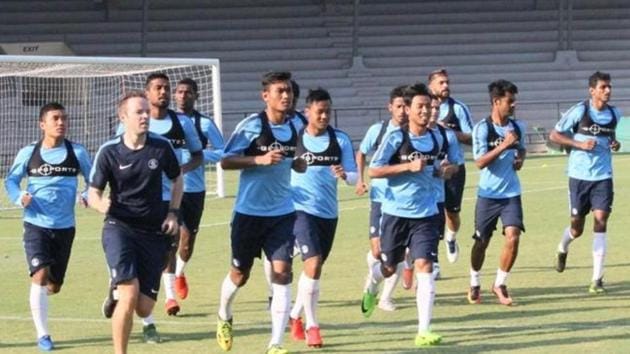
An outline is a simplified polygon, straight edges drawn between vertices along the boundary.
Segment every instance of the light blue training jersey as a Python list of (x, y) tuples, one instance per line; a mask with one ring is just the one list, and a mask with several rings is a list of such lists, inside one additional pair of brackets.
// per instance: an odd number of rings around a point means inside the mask
[[(516, 156), (517, 150), (526, 149), (525, 135), (526, 131), (526, 126), (524, 122), (519, 120), (511, 120), (507, 125), (502, 126), (491, 123), (500, 139), (504, 137), (507, 132), (515, 130), (513, 123), (517, 124), (521, 134), (519, 140), (519, 144), (516, 149), (508, 149), (504, 151), (492, 162), (487, 166), (481, 170), (479, 180), (477, 192), (479, 197), (494, 199), (501, 199), (514, 197), (521, 195), (521, 188), (519, 179), (513, 165)], [(489, 151), (488, 143), (497, 145), (499, 141), (488, 142), (488, 124), (486, 118), (476, 124), (473, 130), (473, 154), (475, 161)]]
[[(450, 164), (459, 165), (464, 164), (464, 159), (459, 147), (456, 135), (452, 129), (445, 128), (446, 138), (448, 143), (448, 147), (446, 153), (446, 159)], [(442, 177), (434, 176), (434, 182), (437, 193), (437, 202), (441, 203), (445, 202), (445, 181)], [(443, 137), (437, 127), (432, 129), (437, 138), (441, 149), (444, 144)], [(440, 161), (436, 161), (436, 165), (439, 167)]]
[[(254, 216), (278, 216), (287, 214), (295, 211), (292, 200), (291, 184), (290, 186), (292, 158), (286, 157), (283, 161), (275, 165), (250, 167), (241, 170), (238, 190), (234, 210), (239, 213)], [(239, 123), (226, 144), (224, 150), (224, 157), (243, 155), (253, 141), (261, 135), (262, 129), (261, 120), (259, 114), (254, 114)], [(293, 133), (291, 122), (288, 120), (278, 125), (268, 122), (274, 138), (280, 141), (289, 141)]]
[[(554, 129), (559, 132), (564, 134), (573, 135), (573, 139), (580, 141), (585, 141), (589, 139), (596, 139), (597, 143), (592, 151), (586, 151), (578, 149), (571, 149), (568, 161), (568, 176), (572, 178), (588, 181), (598, 181), (612, 178), (612, 160), (610, 146), (611, 138), (604, 136), (597, 136), (581, 134), (580, 132), (573, 134), (573, 127), (580, 122), (584, 114), (585, 107), (582, 101), (570, 108), (562, 117), (555, 126)], [(621, 114), (617, 108), (612, 106), (608, 106), (601, 111), (596, 110), (591, 103), (589, 105), (589, 113), (591, 118), (594, 123), (600, 126), (609, 124), (613, 118), (611, 111), (614, 112), (616, 119), (621, 119)]]
[[(473, 122), (472, 115), (469, 108), (462, 102), (456, 99), (452, 99), (453, 103), (453, 117), (450, 119), (456, 119), (460, 128), (462, 132), (467, 134), (471, 134), (473, 129)], [(440, 110), (438, 118), (439, 121), (443, 121), (448, 118), (450, 105), (449, 100), (444, 100), (440, 105)], [(457, 145), (461, 155), (464, 156), (464, 144), (457, 142)]]
[[(32, 197), (31, 204), (24, 209), (24, 221), (40, 227), (55, 229), (69, 228), (75, 226), (75, 215), (74, 208), (77, 198), (77, 192), (78, 180), (76, 176), (28, 176), (28, 165), (35, 148), (36, 142), (21, 149), (18, 153), (5, 179), (5, 188), (11, 201), (16, 205), (21, 206), (21, 198), (24, 193), (29, 193)], [(92, 163), (89, 154), (83, 145), (72, 143), (72, 147), (79, 164), (80, 171), (83, 176), (86, 188)], [(59, 164), (66, 160), (67, 153), (66, 144), (48, 149), (41, 146), (40, 151), (42, 160), (48, 164)], [(22, 191), (20, 186), (21, 180), (27, 178), (26, 190)], [(83, 199), (87, 197), (84, 192)]]
[[(318, 217), (332, 219), (338, 217), (337, 187), (338, 182), (331, 170), (331, 166), (327, 166), (309, 165), (305, 173), (298, 173), (292, 170), (291, 177), (291, 185), (293, 189), (293, 202), (296, 209)], [(341, 151), (341, 164), (346, 173), (357, 173), (357, 168), (352, 143), (347, 134), (339, 130), (335, 129), (335, 135)], [(303, 138), (303, 144), (305, 149), (313, 153), (321, 153), (326, 151), (330, 145), (330, 137), (327, 131), (321, 135), (317, 136), (313, 136), (304, 131)]]
[[(433, 166), (426, 165), (421, 172), (408, 172), (385, 178), (387, 185), (381, 207), (382, 212), (390, 215), (407, 218), (424, 218), (438, 214), (437, 205), (437, 194), (434, 187)], [(381, 144), (374, 155), (369, 168), (390, 165), (392, 157), (397, 154), (403, 142), (403, 134), (408, 134), (411, 146), (418, 151), (429, 151), (436, 148), (433, 134), (428, 129), (422, 136), (416, 136), (409, 132), (398, 129), (386, 134)]]
[[(177, 115), (184, 134), (185, 144), (181, 147), (173, 146), (177, 158), (180, 163), (180, 165), (183, 164), (183, 151), (186, 150), (193, 152), (201, 151), (202, 149), (201, 143), (196, 131), (191, 120), (184, 115)], [(163, 136), (169, 132), (174, 125), (168, 113), (164, 119), (156, 119), (151, 117), (149, 128), (150, 132)], [(164, 201), (170, 201), (171, 197), (171, 180), (163, 175), (162, 184), (162, 195)], [(124, 125), (119, 124), (117, 130), (116, 135), (124, 134)]]
[[(203, 152), (204, 160), (203, 164), (199, 166), (195, 169), (184, 174), (184, 192), (188, 193), (201, 192), (205, 191), (206, 187), (205, 178), (205, 165), (211, 163), (216, 163), (221, 159), (224, 147), (224, 143), (222, 134), (217, 127), (212, 118), (202, 114), (200, 117), (200, 128), (208, 142), (207, 146), (203, 146)], [(188, 163), (191, 159), (191, 155), (188, 149), (182, 150), (182, 164)], [(194, 126), (197, 124), (195, 116), (187, 116), (186, 114), (178, 112), (178, 115), (184, 116), (190, 119)]]
[[(386, 122), (379, 122), (374, 124), (369, 128), (359, 146), (359, 150), (362, 154), (366, 155), (374, 154), (378, 147), (377, 140), (383, 124), (388, 124), (385, 133), (381, 138), (381, 143), (387, 134), (394, 130), (400, 129), (400, 127), (392, 125), (391, 119)], [(370, 182), (370, 199), (374, 202), (382, 202), (385, 195), (385, 190), (387, 187), (387, 180), (383, 178), (373, 178)]]

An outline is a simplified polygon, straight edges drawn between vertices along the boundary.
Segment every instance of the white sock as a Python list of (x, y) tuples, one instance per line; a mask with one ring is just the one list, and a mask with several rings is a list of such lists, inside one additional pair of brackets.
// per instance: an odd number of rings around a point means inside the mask
[(494, 285), (496, 287), (498, 287), (505, 284), (507, 277), (509, 274), (509, 272), (502, 271), (501, 269), (497, 269), (497, 273)]
[(392, 295), (400, 277), (404, 264), (402, 262), (397, 265), (396, 272), (389, 277), (384, 279), (382, 292), (380, 298), (383, 299), (391, 300)]
[(174, 285), (175, 275), (174, 273), (162, 273), (162, 278), (164, 286), (165, 294), (165, 300), (174, 299), (175, 299)]
[(365, 284), (364, 291), (368, 291), (372, 294), (376, 294), (378, 291), (378, 285), (383, 281), (384, 277), (381, 271), (381, 265), (382, 264), (378, 263), (373, 266), (372, 270), (368, 276)]
[(316, 314), (319, 297), (319, 280), (310, 278), (303, 273), (300, 277), (298, 287), (300, 292), (302, 293), (300, 297), (302, 298), (306, 323), (306, 329), (313, 327), (319, 327)]
[(368, 267), (368, 271), (371, 272), (374, 265), (380, 262), (379, 259), (375, 258), (370, 250), (367, 254), (366, 257), (366, 262)]
[(268, 290), (268, 295), (270, 298), (273, 294), (272, 284), (271, 280), (272, 272), (272, 266), (271, 262), (266, 258), (268, 257), (263, 257), (263, 267)]
[(148, 326), (146, 325), (154, 324), (155, 322), (153, 315), (154, 314), (150, 314), (149, 316), (142, 318), (141, 317), (143, 326)]
[(447, 226), (445, 229), (444, 239), (447, 241), (452, 241), (456, 239), (457, 232), (455, 231), (450, 230)]
[(566, 253), (568, 252), (568, 248), (571, 242), (575, 239), (572, 235), (570, 231), (570, 227), (568, 227), (564, 230), (562, 238), (558, 246), (558, 251), (562, 253)]
[(593, 276), (592, 280), (595, 281), (600, 279), (603, 277), (604, 269), (604, 261), (607, 247), (606, 232), (595, 232), (593, 235)]
[(232, 304), (239, 288), (232, 281), (229, 272), (223, 282), (221, 288), (220, 302), (219, 307), (218, 314), (219, 318), (225, 321), (232, 319)]
[(298, 287), (296, 297), (292, 308), (290, 314), (290, 318), (295, 319), (299, 318), (303, 307), (304, 305), (304, 299), (306, 295), (304, 294), (305, 290), (302, 284), (302, 278), (307, 276), (302, 272), (299, 279), (298, 283)]
[(187, 262), (183, 260), (179, 254), (180, 253), (177, 253), (176, 258), (176, 265), (175, 276), (178, 277), (182, 276), (185, 267), (187, 263)]
[(476, 271), (471, 268), (470, 271), (470, 285), (473, 286), (480, 286), (480, 271)]
[(435, 283), (431, 273), (416, 273), (417, 284), (416, 299), (418, 318), (418, 332), (428, 331), (430, 326), (435, 295)]
[(273, 345), (282, 345), (284, 334), (289, 318), (289, 310), (291, 298), (291, 288), (290, 284), (284, 285), (276, 284), (272, 284), (273, 292), (273, 298), (270, 309), (272, 324), (272, 332), (269, 347)]
[(31, 283), (29, 302), (30, 302), (31, 313), (37, 334), (37, 338), (41, 338), (41, 337), (49, 334), (47, 325), (48, 321), (48, 302), (47, 287)]

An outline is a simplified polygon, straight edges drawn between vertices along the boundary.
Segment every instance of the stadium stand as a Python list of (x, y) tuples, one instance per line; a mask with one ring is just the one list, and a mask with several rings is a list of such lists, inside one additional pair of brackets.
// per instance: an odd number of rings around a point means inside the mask
[[(520, 88), (518, 115), (529, 122), (531, 137), (542, 136), (541, 131), (551, 127), (561, 111), (586, 95), (586, 77), (596, 69), (607, 71), (613, 75), (616, 99), (630, 95), (630, 3), (622, 0), (545, 0), (436, 0), (419, 2), (408, 0), (361, 0), (358, 27), (358, 57), (353, 57), (353, 1), (301, 0), (269, 0), (263, 5), (257, 1), (151, 0), (146, 35), (146, 55), (165, 57), (212, 57), (221, 59), (222, 71), (225, 130), (229, 132), (244, 113), (259, 110), (258, 81), (261, 72), (274, 69), (291, 70), (303, 88), (322, 86), (330, 90), (337, 108), (358, 107), (362, 109), (337, 111), (337, 123), (355, 138), (362, 134), (367, 120), (374, 121), (384, 114), (367, 108), (385, 106), (388, 91), (396, 85), (426, 78), (426, 74), (437, 67), (446, 67), (451, 74), (453, 95), (471, 105), (476, 120), (487, 114), (486, 83), (501, 77), (515, 82)], [(64, 41), (77, 55), (138, 56), (142, 50), (142, 0), (60, 1), (26, 0), (5, 0), (0, 3), (0, 42)], [(571, 12), (557, 10), (560, 4), (573, 6)], [(619, 101), (622, 110), (629, 111), (630, 103)]]

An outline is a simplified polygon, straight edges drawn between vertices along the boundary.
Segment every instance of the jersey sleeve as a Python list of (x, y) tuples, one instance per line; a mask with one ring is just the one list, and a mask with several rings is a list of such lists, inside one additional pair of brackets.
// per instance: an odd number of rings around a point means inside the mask
[(567, 112), (563, 114), (561, 118), (556, 124), (554, 128), (557, 131), (561, 133), (565, 133), (573, 134), (573, 127), (578, 124), (584, 114), (585, 106), (581, 103), (570, 108)]
[(21, 205), (21, 198), (23, 193), (20, 186), (21, 181), (26, 175), (28, 162), (33, 152), (34, 146), (33, 145), (22, 148), (18, 153), (5, 179), (5, 188), (10, 200), (17, 205)]
[(396, 152), (402, 142), (402, 136), (403, 132), (400, 130), (395, 130), (385, 134), (381, 143), (375, 153), (370, 164), (370, 167), (380, 167), (388, 165), (392, 157)]
[(167, 140), (167, 144), (164, 150), (163, 159), (163, 170), (167, 177), (171, 180), (173, 180), (178, 177), (181, 173), (181, 169), (176, 155), (174, 149), (171, 144)]
[(454, 131), (450, 129), (446, 129), (446, 135), (449, 146), (447, 152), (447, 158), (450, 163), (453, 164), (459, 165), (464, 163), (464, 157), (461, 151), (458, 147), (458, 142), (457, 137), (454, 132)]
[(345, 133), (337, 131), (337, 138), (342, 154), (341, 163), (344, 171), (349, 172), (357, 172), (357, 165), (355, 159), (354, 152), (350, 138)]
[(463, 133), (470, 134), (472, 133), (473, 127), (472, 115), (468, 107), (460, 103), (456, 103), (453, 108), (455, 116), (459, 119), (461, 128)]
[(380, 128), (379, 124), (374, 124), (369, 128), (360, 144), (359, 151), (365, 155), (371, 153), (374, 149), (374, 148), (379, 131), (380, 133)]
[(527, 142), (526, 136), (527, 134), (527, 129), (528, 127), (526, 122), (522, 120), (517, 120), (515, 121), (519, 128), (521, 132), (521, 137), (520, 135), (518, 150), (526, 150)]
[(86, 190), (89, 185), (89, 178), (90, 172), (92, 168), (92, 162), (90, 156), (88, 152), (84, 146), (79, 144), (73, 144), (73, 148), (76, 156), (78, 160), (81, 172), (85, 182)]
[(184, 132), (185, 140), (185, 148), (192, 153), (196, 153), (202, 151), (203, 148), (200, 140), (196, 130), (190, 118), (182, 115), (177, 115)]
[(101, 146), (95, 157), (94, 163), (90, 172), (89, 177), (90, 186), (101, 191), (104, 190), (107, 184), (110, 179), (112, 166), (108, 157), (107, 150), (107, 145), (105, 146)]
[(224, 143), (223, 136), (216, 125), (212, 119), (208, 118), (201, 120), (202, 127), (202, 131), (204, 131), (209, 143), (208, 147), (204, 149), (204, 163), (214, 163), (218, 162), (221, 158), (224, 147)]
[(261, 129), (260, 120), (254, 115), (253, 117), (247, 118), (238, 124), (225, 146), (224, 151), (224, 156), (231, 156), (242, 155), (244, 151), (248, 148), (252, 141), (260, 135)]
[(477, 160), (488, 152), (487, 145), (487, 140), (488, 132), (487, 125), (483, 120), (474, 127), (472, 132), (473, 146), (473, 156), (475, 160)]

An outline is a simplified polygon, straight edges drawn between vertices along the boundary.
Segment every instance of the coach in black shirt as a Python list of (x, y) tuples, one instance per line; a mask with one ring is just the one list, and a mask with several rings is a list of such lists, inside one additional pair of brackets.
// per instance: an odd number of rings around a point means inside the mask
[[(104, 314), (112, 317), (112, 335), (115, 353), (126, 353), (133, 319), (134, 310), (141, 318), (151, 314), (159, 289), (161, 272), (165, 265), (166, 254), (172, 241), (171, 237), (178, 232), (178, 215), (183, 189), (183, 184), (179, 165), (171, 144), (165, 139), (148, 132), (150, 119), (147, 99), (142, 92), (132, 91), (125, 95), (119, 103), (118, 114), (125, 129), (125, 133), (102, 145), (97, 153), (90, 177), (89, 202), (91, 207), (106, 215), (102, 238), (102, 242), (110, 272), (112, 288), (116, 288), (115, 294), (110, 291), (109, 303), (111, 307), (108, 314), (104, 305)], [(173, 182), (170, 202), (163, 202), (161, 183), (163, 174)], [(108, 197), (103, 192), (107, 184), (111, 190)]]

